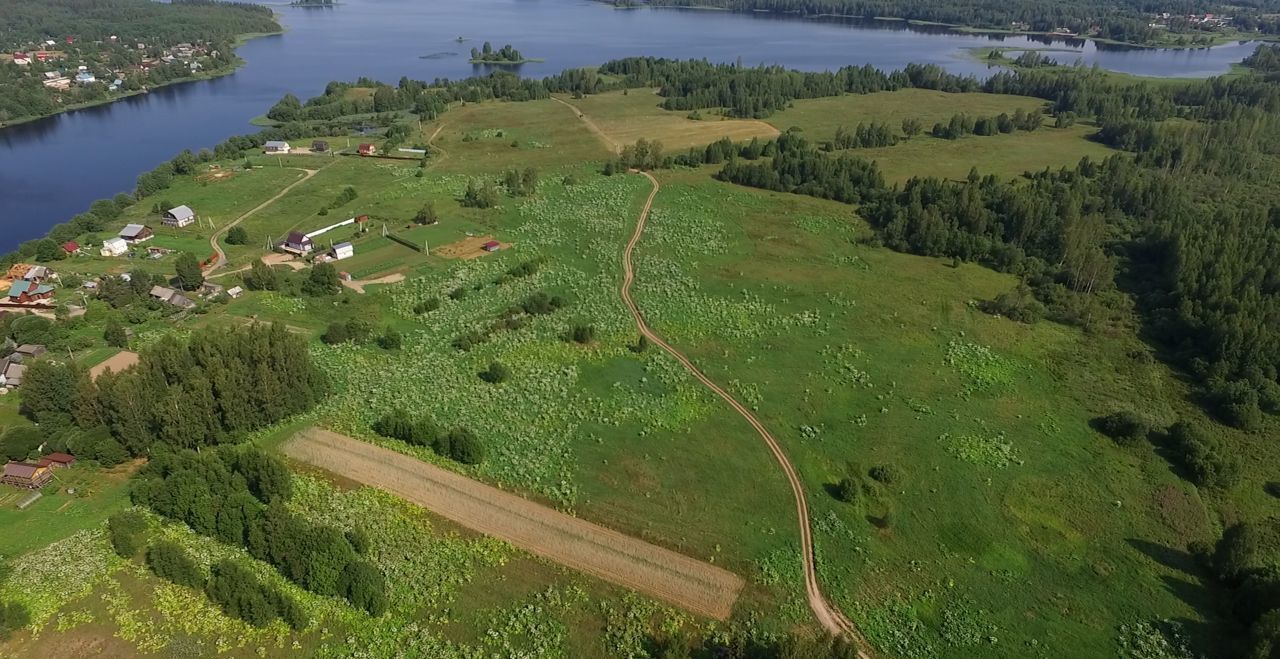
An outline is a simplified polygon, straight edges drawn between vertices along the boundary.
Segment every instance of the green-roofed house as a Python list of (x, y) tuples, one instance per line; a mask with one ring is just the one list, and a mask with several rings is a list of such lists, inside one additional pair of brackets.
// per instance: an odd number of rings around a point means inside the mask
[(12, 284), (8, 294), (10, 303), (28, 304), (48, 299), (53, 296), (54, 288), (48, 285), (28, 280), (16, 280)]

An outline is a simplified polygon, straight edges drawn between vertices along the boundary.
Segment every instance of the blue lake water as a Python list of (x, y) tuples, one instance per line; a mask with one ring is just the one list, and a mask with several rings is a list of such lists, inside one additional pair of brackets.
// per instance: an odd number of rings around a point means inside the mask
[[(404, 76), (418, 79), (461, 78), (486, 71), (467, 62), (469, 50), (489, 40), (496, 48), (509, 42), (528, 56), (546, 60), (517, 67), (519, 74), (538, 77), (625, 56), (643, 55), (774, 64), (810, 71), (869, 64), (889, 71), (913, 62), (938, 64), (954, 72), (983, 76), (991, 71), (967, 52), (976, 47), (1035, 48), (1051, 41), (1017, 36), (965, 34), (892, 22), (805, 18), (695, 10), (645, 9), (621, 10), (585, 0), (350, 0), (333, 8), (275, 8), (288, 32), (251, 41), (237, 50), (246, 63), (231, 76), (161, 88), (146, 95), (0, 130), (0, 251), (6, 251), (82, 211), (94, 200), (132, 189), (137, 176), (185, 148), (211, 147), (227, 137), (256, 130), (248, 122), (289, 91), (305, 99), (321, 92), (327, 82), (366, 76), (393, 82)], [(1055, 48), (1072, 47), (1079, 52), (1050, 54), (1063, 63), (1080, 62), (1138, 75), (1205, 77), (1221, 73), (1254, 50), (1249, 42), (1195, 50), (1151, 50), (1107, 47), (1080, 40), (1051, 42)]]

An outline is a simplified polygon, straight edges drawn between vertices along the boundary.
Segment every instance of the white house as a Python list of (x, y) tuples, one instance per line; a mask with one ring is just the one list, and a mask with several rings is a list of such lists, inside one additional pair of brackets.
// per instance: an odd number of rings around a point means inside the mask
[(349, 242), (342, 242), (334, 245), (332, 249), (334, 260), (342, 260), (354, 256), (354, 246)]
[(286, 154), (290, 152), (291, 148), (288, 142), (273, 140), (264, 143), (263, 147), (265, 153), (277, 153)]
[(164, 212), (163, 225), (181, 228), (193, 224), (196, 220), (196, 216), (193, 210), (186, 205), (182, 205)]
[(127, 252), (129, 248), (128, 243), (123, 239), (115, 236), (104, 241), (100, 250), (100, 254), (105, 257), (110, 257), (119, 256)]

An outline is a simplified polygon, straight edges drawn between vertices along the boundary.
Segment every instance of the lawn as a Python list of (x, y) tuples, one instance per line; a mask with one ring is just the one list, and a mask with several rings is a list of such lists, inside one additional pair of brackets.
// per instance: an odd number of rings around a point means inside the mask
[(0, 485), (0, 527), (6, 530), (0, 535), (0, 558), (8, 559), (39, 548), (79, 531), (99, 527), (110, 514), (128, 505), (127, 477), (137, 465), (124, 465), (108, 471), (86, 465), (76, 465), (70, 468), (55, 472), (55, 482), (44, 488), (40, 499), (22, 511), (16, 508), (17, 503), (28, 494), (28, 490)]
[(409, 142), (424, 142), (440, 129), (432, 144), (445, 152), (434, 157), (439, 171), (472, 175), (498, 176), (506, 169), (532, 167), (544, 172), (560, 167), (581, 165), (585, 161), (601, 161), (609, 157), (609, 152), (580, 120), (575, 119), (571, 109), (549, 99), (526, 102), (499, 102), (467, 105), (452, 109), (434, 122), (425, 123), (420, 134)]
[(1073, 167), (1085, 156), (1098, 160), (1114, 155), (1117, 151), (1086, 138), (1097, 128), (1080, 124), (1062, 129), (1044, 127), (1030, 133), (1019, 131), (991, 136), (968, 136), (953, 141), (923, 134), (893, 146), (847, 151), (852, 155), (874, 161), (878, 164), (887, 182), (902, 182), (912, 177), (931, 176), (952, 179), (964, 179), (974, 167), (981, 174), (994, 174), (1004, 177), (1013, 177), (1028, 171), (1038, 171), (1046, 168)]

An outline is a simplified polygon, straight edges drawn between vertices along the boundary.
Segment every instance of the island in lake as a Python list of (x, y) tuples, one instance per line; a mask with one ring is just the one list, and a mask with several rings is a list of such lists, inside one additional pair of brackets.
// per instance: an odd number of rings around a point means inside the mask
[(518, 64), (544, 61), (543, 59), (526, 57), (519, 51), (509, 44), (505, 45), (500, 49), (494, 50), (490, 42), (486, 41), (481, 48), (472, 48), (470, 62), (474, 64)]

